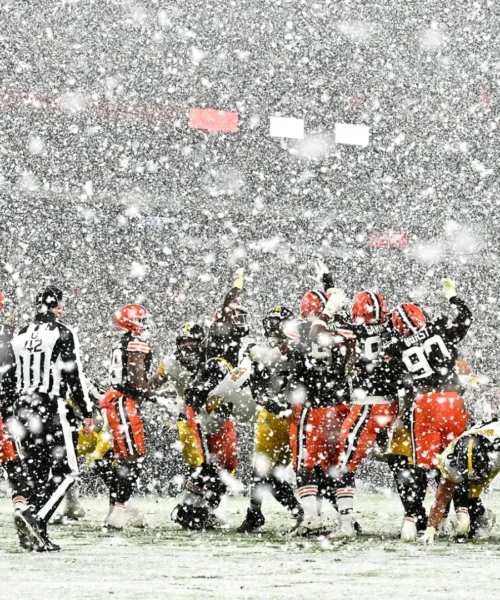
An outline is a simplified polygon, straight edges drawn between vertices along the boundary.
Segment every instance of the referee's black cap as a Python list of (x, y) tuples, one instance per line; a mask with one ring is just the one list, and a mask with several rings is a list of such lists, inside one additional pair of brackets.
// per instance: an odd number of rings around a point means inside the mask
[(63, 294), (62, 290), (55, 286), (50, 285), (46, 287), (43, 291), (38, 294), (36, 300), (36, 305), (38, 310), (45, 310), (57, 308), (63, 301)]

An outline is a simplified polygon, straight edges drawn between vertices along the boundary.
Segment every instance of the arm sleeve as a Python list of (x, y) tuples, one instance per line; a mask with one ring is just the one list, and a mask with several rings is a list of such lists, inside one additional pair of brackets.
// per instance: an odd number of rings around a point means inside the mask
[(325, 291), (325, 292), (331, 288), (335, 287), (335, 283), (334, 281), (333, 274), (329, 271), (328, 271), (324, 273), (323, 274), (321, 278), (321, 282)]
[(2, 417), (6, 420), (13, 415), (15, 402), (17, 397), (16, 390), (16, 365), (15, 356), (11, 345), (9, 342), (2, 353), (2, 365), (0, 368), (0, 406)]
[(84, 418), (90, 418), (92, 415), (92, 405), (89, 394), (81, 363), (79, 343), (76, 333), (66, 328), (60, 330), (61, 358), (64, 364), (62, 374), (63, 379), (69, 388), (73, 402), (79, 407)]
[(101, 388), (99, 384), (86, 377), (85, 379), (87, 384), (87, 387), (90, 399), (94, 406), (97, 407), (99, 406), (99, 403), (104, 394), (105, 394), (106, 390)]
[(460, 298), (456, 296), (450, 299), (450, 304), (455, 307), (457, 313), (455, 318), (452, 322), (451, 326), (449, 329), (449, 336), (456, 341), (461, 341), (467, 333), (472, 323), (473, 317), (472, 312), (464, 301)]
[(223, 302), (222, 309), (222, 320), (225, 321), (231, 304), (235, 303), (239, 298), (243, 290), (237, 287), (233, 287), (226, 295)]
[(348, 326), (337, 325), (335, 329), (329, 329), (327, 325), (331, 319), (323, 313), (313, 322), (310, 332), (310, 341), (318, 343), (319, 342), (321, 346), (338, 346), (346, 343), (347, 342), (354, 342), (356, 338), (355, 332)]

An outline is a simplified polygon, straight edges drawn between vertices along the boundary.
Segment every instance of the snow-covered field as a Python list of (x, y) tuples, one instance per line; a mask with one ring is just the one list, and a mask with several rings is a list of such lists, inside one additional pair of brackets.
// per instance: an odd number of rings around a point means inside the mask
[[(272, 499), (264, 502), (268, 519), (264, 533), (258, 536), (238, 535), (233, 529), (243, 518), (247, 503), (247, 498), (229, 498), (222, 508), (231, 528), (227, 532), (187, 533), (178, 529), (169, 519), (175, 500), (149, 499), (136, 501), (149, 517), (150, 527), (144, 531), (109, 535), (101, 532), (100, 523), (106, 512), (106, 499), (82, 499), (88, 514), (82, 523), (52, 527), (53, 538), (62, 544), (63, 552), (53, 555), (25, 554), (18, 550), (8, 500), (0, 500), (0, 596), (2, 600), (88, 599), (119, 598), (123, 600), (145, 598), (194, 599), (205, 598), (228, 599), (318, 599), (322, 598), (386, 600), (409, 598), (417, 600), (447, 600), (465, 598), (498, 599), (500, 586), (500, 530), (497, 525), (492, 539), (487, 542), (458, 544), (443, 540), (431, 548), (403, 544), (397, 539), (401, 510), (397, 496), (361, 495), (357, 506), (365, 533), (350, 544), (330, 544), (316, 540), (291, 539), (282, 535), (290, 525), (288, 517)], [(500, 510), (500, 493), (487, 496), (486, 504), (498, 514)]]

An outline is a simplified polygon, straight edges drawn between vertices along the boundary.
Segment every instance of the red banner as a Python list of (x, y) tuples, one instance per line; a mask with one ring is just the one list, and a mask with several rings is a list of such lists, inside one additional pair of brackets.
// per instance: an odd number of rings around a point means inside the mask
[(238, 133), (238, 113), (234, 112), (211, 109), (191, 108), (189, 116), (189, 126), (194, 129), (234, 133)]
[(371, 230), (368, 234), (367, 239), (367, 243), (370, 247), (377, 248), (393, 248), (401, 250), (408, 248), (408, 234), (404, 232), (398, 232), (391, 230)]

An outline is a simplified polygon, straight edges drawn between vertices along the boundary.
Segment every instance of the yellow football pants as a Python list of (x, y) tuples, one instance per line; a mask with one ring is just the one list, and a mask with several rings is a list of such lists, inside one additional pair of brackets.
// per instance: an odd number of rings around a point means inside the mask
[(275, 466), (287, 466), (291, 461), (292, 455), (290, 445), (289, 433), (291, 417), (284, 418), (273, 414), (264, 408), (260, 408), (258, 413), (255, 434), (254, 467), (263, 474), (268, 474)]

